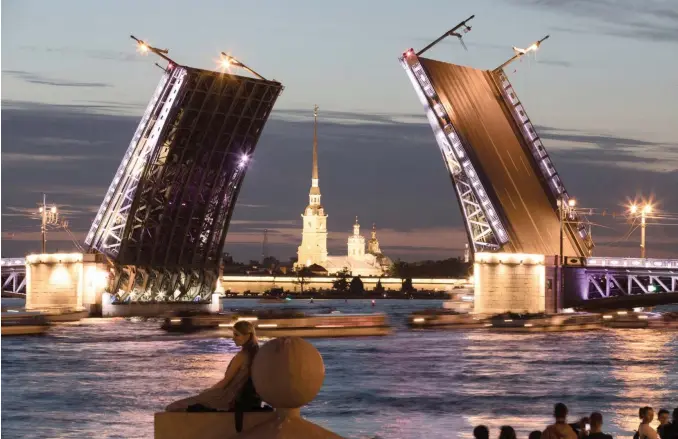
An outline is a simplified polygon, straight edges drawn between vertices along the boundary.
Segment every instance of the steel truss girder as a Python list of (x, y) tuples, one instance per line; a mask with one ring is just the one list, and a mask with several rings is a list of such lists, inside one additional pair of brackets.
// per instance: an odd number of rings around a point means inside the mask
[(423, 67), (415, 54), (411, 54), (405, 57), (400, 58), (400, 63), (405, 70), (423, 106), (441, 152), (447, 169), (452, 181), (465, 222), (466, 229), (474, 252), (499, 250), (509, 239), (508, 234), (495, 206), (489, 197), (467, 153), (467, 147), (462, 142), (451, 123), (450, 118), (440, 101)]
[[(678, 273), (672, 271), (642, 272), (636, 272), (628, 271), (620, 272), (592, 270), (587, 269), (585, 274), (586, 278), (586, 286), (584, 292), (584, 297), (586, 300), (598, 298), (604, 298), (642, 294), (650, 294), (673, 293), (678, 292)], [(654, 285), (655, 291), (650, 291), (649, 286)]]
[[(247, 167), (241, 164), (242, 156), (251, 156), (280, 88), (278, 84), (241, 82), (234, 85), (221, 81), (219, 76), (206, 75), (188, 78), (182, 106), (183, 112), (168, 154), (175, 158), (168, 164), (152, 158), (149, 173), (143, 180), (137, 202), (133, 207), (135, 213), (127, 226), (120, 262), (127, 264), (163, 266), (201, 267), (205, 265), (216, 267), (225, 236), (225, 230), (233, 210), (239, 189)], [(214, 105), (223, 105), (219, 111), (215, 111)]]
[(115, 238), (119, 237), (118, 229), (125, 226), (119, 220), (118, 216), (124, 209), (120, 208), (114, 213), (116, 205), (121, 202), (120, 198), (129, 184), (130, 172), (143, 154), (144, 145), (139, 142), (147, 130), (151, 114), (156, 108), (158, 102), (172, 73), (166, 72), (162, 77), (150, 101), (121, 162), (108, 189), (104, 199), (85, 239), (85, 244), (111, 256), (115, 256), (105, 250), (104, 241), (111, 233)]
[(146, 300), (191, 300), (195, 298), (208, 298), (216, 284), (219, 262), (230, 220), (247, 168), (242, 160), (251, 157), (274, 104), (283, 88), (279, 82), (242, 77), (180, 66), (171, 66), (160, 82), (93, 224), (86, 241), (91, 247), (108, 255), (118, 268), (116, 276), (111, 279), (110, 290), (123, 299)]
[(204, 268), (198, 269), (166, 268), (150, 267), (122, 266), (115, 264), (115, 275), (111, 277), (108, 289), (115, 296), (117, 301), (124, 302), (128, 301), (141, 302), (170, 301), (210, 301), (218, 279), (218, 274), (212, 270)]
[[(7, 271), (3, 270), (2, 275), (2, 292), (8, 291), (14, 293), (19, 293), (26, 294), (26, 275), (25, 270), (9, 270)], [(8, 287), (12, 287), (9, 290)]]

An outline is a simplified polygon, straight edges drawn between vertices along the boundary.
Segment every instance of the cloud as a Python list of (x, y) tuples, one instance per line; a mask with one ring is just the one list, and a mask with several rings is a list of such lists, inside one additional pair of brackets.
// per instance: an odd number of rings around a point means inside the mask
[[(462, 255), (466, 238), (457, 201), (430, 128), (423, 120), (399, 123), (406, 115), (366, 115), (356, 112), (325, 112), (321, 109), (319, 132), (320, 186), (328, 219), (331, 254), (345, 254), (347, 238), (357, 214), (367, 237), (372, 223), (376, 222), (380, 242), (388, 256), (407, 260), (441, 258)], [(16, 103), (3, 108), (2, 206), (4, 232), (35, 232), (36, 222), (7, 207), (35, 210), (42, 191), (47, 193), (49, 202), (61, 206), (71, 220), (70, 229), (81, 234), (86, 233), (134, 132), (140, 116), (102, 113), (97, 109), (79, 105), (67, 106)], [(268, 121), (252, 160), (229, 230), (225, 250), (240, 260), (260, 257), (264, 229), (268, 229), (270, 254), (284, 260), (295, 254), (301, 239), (301, 215), (308, 202), (308, 192), (311, 181), (312, 113), (305, 110), (287, 110)], [(583, 206), (613, 208), (640, 190), (653, 193), (663, 211), (678, 212), (678, 172), (658, 172), (659, 166), (674, 167), (677, 160), (672, 145), (606, 133), (587, 132), (550, 126), (538, 126), (545, 144), (569, 192), (577, 196)], [(70, 161), (72, 167), (60, 166), (64, 161), (36, 161), (32, 172), (5, 160), (5, 154), (24, 154), (34, 150), (49, 157), (67, 154), (95, 157), (97, 161)], [(593, 231), (601, 255), (608, 251), (635, 255), (635, 248), (607, 245), (627, 232), (628, 224), (610, 223), (613, 230)], [(648, 229), (650, 248), (678, 256), (677, 245), (661, 247), (662, 236), (675, 236), (676, 228), (663, 232), (660, 226)], [(54, 147), (31, 144), (32, 140), (46, 138), (108, 142), (90, 150), (79, 144)], [(7, 256), (19, 255), (36, 248), (34, 242), (2, 239), (2, 253)]]
[(645, 0), (640, 2), (635, 0), (507, 0), (511, 3), (549, 10), (558, 13), (567, 13), (574, 16), (598, 21), (598, 27), (587, 27), (583, 29), (575, 29), (559, 27), (553, 29), (568, 32), (574, 32), (579, 34), (594, 33), (644, 41), (678, 43), (678, 3), (659, 0)]
[[(593, 165), (620, 168), (642, 168), (653, 172), (672, 173), (678, 171), (678, 143), (656, 142), (613, 135), (586, 133), (574, 130), (561, 130), (550, 127), (538, 127), (538, 131), (545, 144), (550, 151), (567, 150), (568, 154), (563, 160), (575, 163), (586, 163)], [(614, 155), (614, 160), (609, 159), (610, 155)]]
[(31, 52), (38, 52), (52, 54), (59, 56), (69, 56), (80, 57), (104, 60), (131, 62), (140, 62), (144, 60), (140, 57), (136, 53), (128, 51), (125, 52), (121, 51), (94, 49), (89, 49), (74, 47), (53, 47), (31, 46), (26, 45), (19, 47), (23, 50)]
[[(2, 231), (2, 239), (8, 239), (14, 241), (19, 241), (40, 242), (42, 236), (40, 231), (9, 232)], [(61, 230), (52, 230), (48, 232), (48, 237), (50, 241), (64, 241), (68, 242), (71, 241), (71, 237), (68, 232)], [(74, 237), (80, 242), (84, 241), (87, 232), (72, 232)]]
[(95, 146), (105, 144), (109, 141), (101, 140), (86, 140), (74, 138), (46, 137), (32, 137), (25, 140), (32, 145), (41, 146), (53, 147), (68, 146)]
[(255, 225), (259, 226), (292, 225), (296, 225), (300, 221), (292, 220), (232, 220), (230, 224), (233, 225)]
[(60, 79), (52, 79), (41, 74), (18, 70), (4, 70), (1, 72), (22, 80), (25, 82), (34, 84), (47, 85), (62, 87), (79, 87), (102, 88), (112, 87), (112, 84), (99, 82), (82, 82)]
[(267, 206), (260, 204), (252, 204), (242, 203), (238, 202), (237, 206), (245, 208), (262, 208), (267, 207)]
[(536, 64), (542, 64), (550, 66), (561, 67), (571, 67), (572, 65), (573, 64), (568, 61), (561, 60), (543, 59), (538, 59)]
[(37, 163), (66, 164), (72, 166), (77, 166), (76, 161), (81, 161), (92, 160), (93, 156), (81, 155), (70, 155), (70, 156), (46, 154), (14, 153), (2, 153), (2, 162), (10, 164), (14, 166), (29, 165)]
[[(426, 121), (424, 114), (392, 113), (388, 114), (382, 113), (365, 113), (342, 111), (323, 110), (322, 107), (319, 111), (319, 119), (325, 122), (344, 124), (378, 124), (391, 125), (403, 123), (422, 123)], [(274, 119), (295, 122), (305, 121), (313, 119), (313, 111), (302, 109), (281, 109), (272, 111), (271, 118)]]

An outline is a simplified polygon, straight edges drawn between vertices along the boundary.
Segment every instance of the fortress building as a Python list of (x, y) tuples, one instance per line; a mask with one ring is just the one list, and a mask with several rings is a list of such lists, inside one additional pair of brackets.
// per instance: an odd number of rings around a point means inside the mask
[(348, 236), (346, 256), (329, 256), (327, 249), (327, 215), (321, 203), (321, 195), (319, 187), (317, 125), (318, 107), (314, 106), (314, 115), (313, 166), (311, 188), (309, 194), (309, 203), (302, 215), (303, 224), (301, 244), (298, 248), (298, 258), (297, 267), (316, 265), (323, 266), (331, 275), (345, 269), (355, 276), (381, 276), (386, 272), (391, 264), (391, 260), (382, 254), (376, 235), (376, 228), (373, 224), (371, 239), (367, 243), (367, 252), (365, 239), (360, 233), (360, 227), (357, 216), (353, 229), (353, 234)]

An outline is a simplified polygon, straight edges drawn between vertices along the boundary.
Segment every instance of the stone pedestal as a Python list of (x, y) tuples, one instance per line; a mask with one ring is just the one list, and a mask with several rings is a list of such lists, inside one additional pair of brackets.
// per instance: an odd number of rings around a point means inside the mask
[(474, 282), (475, 286), (474, 297), (474, 312), (484, 314), (494, 314), (506, 312), (527, 312), (531, 313), (544, 312), (546, 308), (546, 271), (544, 255), (528, 254), (488, 253), (477, 253), (475, 257), (474, 272)]
[[(235, 413), (218, 413), (214, 412), (200, 413), (172, 412), (161, 412), (155, 414), (154, 425), (155, 432), (154, 439), (229, 439), (238, 435), (235, 426)], [(258, 425), (276, 418), (276, 412), (249, 412), (243, 414), (243, 429), (240, 435), (245, 433)]]

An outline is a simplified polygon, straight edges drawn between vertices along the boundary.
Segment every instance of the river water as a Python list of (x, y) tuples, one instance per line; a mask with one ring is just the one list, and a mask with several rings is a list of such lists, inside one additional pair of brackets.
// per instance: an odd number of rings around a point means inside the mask
[[(326, 369), (325, 384), (316, 399), (301, 411), (307, 418), (343, 436), (354, 438), (470, 438), (473, 425), (484, 424), (491, 428), (491, 437), (496, 437), (500, 425), (512, 425), (521, 437), (548, 424), (554, 402), (566, 402), (573, 419), (596, 410), (603, 412), (606, 430), (618, 437), (630, 437), (638, 424), (637, 409), (644, 405), (671, 408), (678, 406), (678, 332), (643, 330), (608, 330), (597, 332), (554, 334), (502, 334), (480, 331), (410, 331), (404, 325), (406, 316), (413, 310), (441, 306), (439, 301), (378, 301), (373, 308), (369, 301), (317, 300), (313, 306), (302, 300), (292, 304), (312, 308), (333, 307), (343, 312), (387, 312), (396, 330), (392, 336), (345, 339), (310, 339), (323, 356)], [(220, 379), (236, 348), (230, 339), (211, 339), (196, 335), (168, 335), (159, 329), (159, 321), (136, 319), (87, 319), (78, 323), (59, 325), (42, 337), (2, 337), (2, 438), (153, 438), (153, 414), (172, 401), (194, 393)], [(224, 300), (224, 308), (262, 306), (251, 300)]]

